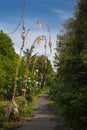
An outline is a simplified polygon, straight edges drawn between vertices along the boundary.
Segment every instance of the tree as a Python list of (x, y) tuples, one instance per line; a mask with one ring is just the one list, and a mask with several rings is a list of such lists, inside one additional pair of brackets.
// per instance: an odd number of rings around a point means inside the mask
[(57, 42), (55, 58), (55, 65), (57, 69), (57, 75), (55, 76), (54, 83), (51, 88), (51, 95), (56, 104), (57, 108), (60, 112), (62, 115), (64, 119), (67, 124), (68, 128), (66, 129), (79, 130), (85, 130), (87, 129), (86, 125), (87, 121), (87, 109), (86, 111), (87, 105), (87, 61), (87, 38), (86, 40), (87, 34), (87, 10), (86, 12), (87, 6), (87, 0), (79, 0), (76, 7), (75, 14), (74, 18), (70, 18), (65, 22), (63, 30), (61, 34), (59, 35), (57, 35)]
[(36, 64), (35, 70), (38, 70), (39, 78), (39, 79), (41, 82), (41, 86), (42, 88), (47, 85), (51, 85), (50, 84), (51, 77), (53, 73), (53, 69), (50, 61), (46, 56), (42, 55), (40, 56), (38, 56)]
[(11, 97), (11, 93), (9, 93), (7, 92), (11, 90), (9, 89), (12, 89), (14, 83), (15, 71), (17, 63), (16, 64), (18, 57), (18, 56), (15, 51), (13, 45), (13, 43), (9, 36), (8, 37), (5, 33), (4, 34), (2, 30), (0, 33), (0, 62), (1, 60), (0, 65), (0, 91), (2, 96), (4, 96), (10, 94), (9, 97)]
[(38, 69), (38, 77), (39, 79), (38, 80), (42, 87), (42, 89), (47, 81), (48, 81), (48, 83), (51, 77), (52, 72), (53, 74), (53, 69), (51, 63), (47, 57), (43, 55), (39, 56), (37, 56), (37, 53), (33, 55), (32, 56), (32, 52), (33, 46), (32, 46), (29, 51), (28, 48), (24, 53), (26, 61), (27, 61), (27, 66), (29, 70), (32, 74), (33, 76), (35, 74)]

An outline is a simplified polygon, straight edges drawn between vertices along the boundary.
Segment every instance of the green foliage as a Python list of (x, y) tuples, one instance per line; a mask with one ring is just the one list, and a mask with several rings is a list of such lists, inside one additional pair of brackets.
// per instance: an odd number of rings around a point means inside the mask
[(9, 103), (8, 101), (0, 101), (0, 127), (5, 127), (3, 128), (8, 127), (9, 127), (10, 124), (7, 119), (5, 115), (6, 108)]
[(27, 63), (27, 66), (29, 70), (29, 73), (32, 73), (28, 75), (30, 76), (28, 77), (31, 77), (32, 83), (30, 85), (34, 87), (36, 85), (32, 85), (35, 83), (33, 82), (34, 80), (38, 82), (38, 84), (40, 87), (41, 88), (42, 88), (46, 85), (50, 84), (50, 80), (52, 76), (53, 72), (53, 69), (51, 63), (47, 57), (43, 55), (39, 56), (36, 55), (38, 54), (36, 54), (32, 56), (32, 51), (30, 50), (26, 50), (26, 52), (24, 52), (24, 56)]
[(25, 98), (22, 96), (18, 96), (17, 98), (16, 96), (16, 101), (19, 107), (20, 105), (21, 109), (23, 106), (27, 106), (27, 102)]
[[(29, 115), (27, 112), (29, 108), (28, 105), (28, 103), (26, 99), (22, 96), (18, 96), (16, 99), (16, 104), (17, 102), (19, 113), (19, 117), (21, 114), (21, 118), (23, 118), (23, 116), (27, 115), (24, 113), (27, 113)], [(30, 111), (31, 110), (29, 110), (29, 111)]]
[(86, 111), (87, 105), (87, 101), (86, 97), (87, 95), (87, 91), (85, 91), (85, 88), (82, 88), (78, 91), (80, 92), (73, 91), (73, 86), (68, 86), (68, 85), (66, 86), (63, 84), (56, 83), (52, 85), (51, 88), (50, 92), (51, 98), (55, 103), (56, 109), (60, 114), (63, 118), (65, 122), (65, 126), (68, 128), (66, 129), (71, 128), (74, 130), (84, 130), (86, 129), (87, 117), (86, 112), (87, 114), (87, 109)]
[(4, 97), (10, 99), (11, 97), (8, 92), (9, 91), (10, 93), (11, 91), (7, 89), (9, 89), (8, 85), (9, 86), (11, 86), (11, 90), (12, 90), (12, 87), (14, 83), (13, 78), (14, 80), (15, 75), (15, 71), (17, 63), (16, 64), (18, 57), (18, 56), (15, 52), (15, 50), (14, 50), (12, 41), (9, 36), (8, 37), (5, 33), (1, 32), (0, 33), (0, 62), (1, 60), (0, 65), (0, 99), (2, 99)]
[(7, 120), (6, 117), (5, 117), (1, 115), (0, 118), (0, 127), (7, 128), (8, 128), (10, 124)]
[(28, 106), (23, 108), (23, 115), (26, 117), (32, 116), (34, 113), (34, 103), (36, 102), (33, 101), (29, 103), (28, 102)]
[(87, 4), (87, 0), (79, 0), (77, 4), (77, 6), (75, 14), (75, 18), (69, 18), (64, 25), (64, 27), (63, 32), (59, 35), (57, 37), (57, 44), (55, 58), (55, 65), (57, 69), (57, 74), (51, 84), (50, 94), (52, 99), (55, 103), (56, 107), (58, 111), (62, 116), (64, 120), (68, 130), (86, 130), (87, 128), (87, 104), (87, 60), (87, 16), (87, 10), (86, 12)]

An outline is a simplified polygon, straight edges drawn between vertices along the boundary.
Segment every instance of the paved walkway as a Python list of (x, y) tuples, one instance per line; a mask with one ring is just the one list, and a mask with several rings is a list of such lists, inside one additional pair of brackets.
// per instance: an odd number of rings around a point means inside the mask
[(17, 130), (64, 130), (61, 123), (60, 118), (56, 116), (56, 114), (52, 109), (50, 105), (48, 103), (48, 93), (43, 94), (41, 97), (40, 96), (37, 100), (35, 106), (35, 115), (32, 120), (25, 123), (23, 125), (18, 128), (15, 129)]

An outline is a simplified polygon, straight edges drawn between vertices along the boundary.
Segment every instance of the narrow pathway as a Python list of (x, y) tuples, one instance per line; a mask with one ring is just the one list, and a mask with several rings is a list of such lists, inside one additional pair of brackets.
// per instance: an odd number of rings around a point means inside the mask
[(31, 121), (27, 122), (20, 127), (18, 128), (15, 129), (17, 130), (64, 130), (61, 123), (60, 118), (57, 117), (55, 112), (53, 111), (51, 107), (48, 103), (48, 93), (43, 94), (41, 97), (40, 96), (37, 100), (35, 106), (35, 115)]

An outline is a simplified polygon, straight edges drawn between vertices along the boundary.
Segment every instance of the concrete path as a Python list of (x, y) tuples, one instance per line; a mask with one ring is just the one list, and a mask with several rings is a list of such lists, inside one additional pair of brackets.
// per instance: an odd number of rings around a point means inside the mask
[(52, 109), (50, 105), (48, 103), (48, 93), (43, 94), (41, 97), (40, 96), (37, 100), (35, 106), (35, 114), (32, 120), (30, 122), (30, 120), (28, 121), (18, 128), (15, 129), (18, 130), (64, 130), (61, 122), (60, 117), (56, 116), (56, 114)]

